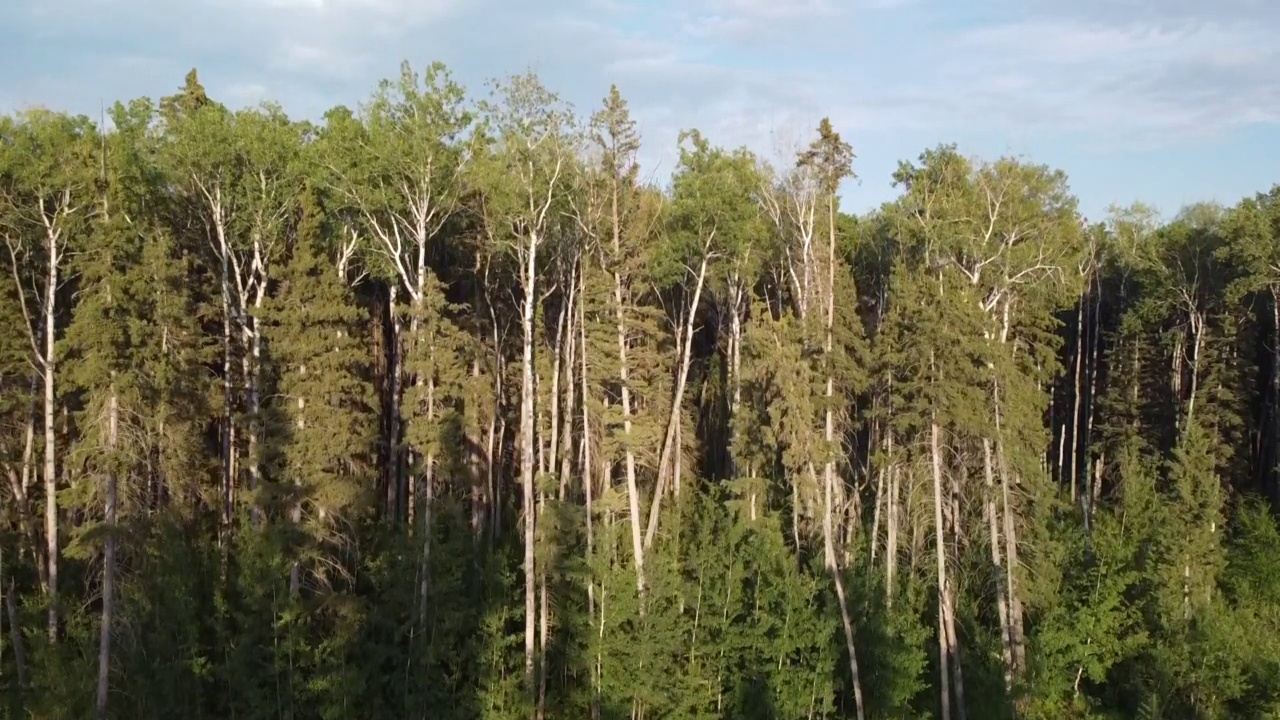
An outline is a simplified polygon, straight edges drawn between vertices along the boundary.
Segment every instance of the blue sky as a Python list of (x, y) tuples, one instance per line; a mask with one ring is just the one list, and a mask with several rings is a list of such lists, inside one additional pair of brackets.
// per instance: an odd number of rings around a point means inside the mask
[(213, 96), (235, 107), (276, 100), (294, 116), (316, 118), (334, 104), (356, 105), (405, 58), (418, 67), (440, 59), (479, 97), (486, 79), (532, 69), (585, 116), (616, 81), (642, 126), (648, 170), (669, 175), (679, 129), (696, 126), (720, 145), (747, 145), (766, 157), (781, 157), (807, 138), (824, 114), (854, 146), (858, 179), (843, 190), (847, 209), (862, 211), (894, 197), (889, 178), (897, 162), (940, 142), (957, 142), (963, 152), (988, 158), (1010, 153), (1066, 170), (1086, 216), (1099, 220), (1109, 204), (1143, 200), (1170, 214), (1186, 203), (1205, 199), (1233, 203), (1280, 180), (1280, 0), (683, 0), (3, 0), (0, 17), (0, 111), (40, 105), (96, 115), (101, 101), (170, 94), (194, 65)]

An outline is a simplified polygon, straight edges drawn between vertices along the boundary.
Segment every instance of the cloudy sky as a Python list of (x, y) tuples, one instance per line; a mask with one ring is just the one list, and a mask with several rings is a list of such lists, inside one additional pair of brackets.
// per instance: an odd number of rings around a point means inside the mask
[(848, 208), (862, 211), (894, 196), (889, 177), (896, 163), (940, 142), (958, 142), (963, 152), (985, 156), (1017, 154), (1066, 170), (1088, 216), (1098, 218), (1111, 202), (1148, 201), (1169, 214), (1193, 200), (1233, 201), (1280, 181), (1280, 2), (1273, 0), (605, 0), (2, 0), (0, 18), (0, 111), (38, 104), (96, 115), (101, 101), (170, 94), (194, 65), (212, 96), (236, 107), (275, 99), (294, 116), (316, 118), (329, 106), (358, 103), (405, 58), (418, 67), (441, 59), (478, 95), (486, 79), (532, 69), (584, 114), (593, 110), (612, 82), (617, 83), (641, 124), (650, 171), (669, 175), (678, 129), (695, 126), (723, 146), (745, 144), (768, 156), (795, 144), (826, 114), (855, 148), (859, 179), (844, 190)]

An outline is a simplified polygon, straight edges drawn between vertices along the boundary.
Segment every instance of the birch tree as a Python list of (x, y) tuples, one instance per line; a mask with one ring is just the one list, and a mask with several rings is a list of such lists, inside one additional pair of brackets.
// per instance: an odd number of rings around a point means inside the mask
[(61, 304), (67, 298), (61, 291), (68, 279), (69, 262), (94, 207), (92, 184), (96, 133), (88, 120), (35, 109), (16, 120), (6, 119), (0, 129), (3, 145), (3, 184), (0, 188), (0, 230), (6, 245), (10, 274), (21, 309), (22, 329), (28, 340), (31, 363), (41, 381), (40, 415), (43, 427), (44, 541), (44, 577), (47, 600), (47, 632), (50, 643), (57, 643), (59, 636), (59, 586), (60, 530), (57, 413), (58, 408), (59, 338), (68, 315)]
[(519, 478), (522, 490), (521, 518), (524, 547), (525, 605), (525, 676), (530, 690), (537, 688), (535, 669), (537, 613), (537, 571), (535, 565), (536, 527), (536, 464), (537, 460), (535, 366), (534, 348), (537, 344), (536, 318), (540, 304), (552, 288), (543, 287), (544, 267), (539, 255), (552, 240), (565, 212), (564, 195), (569, 185), (577, 150), (573, 115), (532, 73), (493, 83), (493, 100), (484, 106), (493, 144), (483, 159), (482, 182), (498, 217), (506, 222), (492, 234), (513, 259), (518, 280), (521, 336), (521, 381), (519, 423)]
[[(464, 173), (471, 159), (467, 132), (473, 121), (462, 91), (442, 62), (429, 64), (420, 76), (405, 62), (396, 81), (386, 80), (362, 111), (362, 125), (334, 124), (331, 154), (326, 160), (337, 193), (352, 220), (346, 231), (369, 239), (380, 262), (376, 264), (390, 280), (392, 322), (391, 391), (392, 404), (388, 442), (395, 448), (406, 442), (405, 455), (396, 449), (387, 484), (391, 513), (413, 520), (421, 514), (424, 562), (429, 553), (431, 503), (420, 501), (433, 492), (437, 467), (442, 393), (437, 392), (441, 367), (450, 367), (446, 349), (437, 342), (447, 329), (439, 316), (444, 307), (443, 288), (430, 261), (440, 252), (441, 229), (456, 217), (465, 188)], [(406, 431), (417, 438), (410, 443)], [(410, 421), (417, 429), (405, 430)]]

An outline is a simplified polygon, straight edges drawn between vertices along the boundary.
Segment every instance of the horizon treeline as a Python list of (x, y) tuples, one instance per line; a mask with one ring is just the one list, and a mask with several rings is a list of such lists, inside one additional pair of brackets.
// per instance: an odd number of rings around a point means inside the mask
[(1103, 223), (1085, 222), (1062, 172), (1017, 158), (974, 159), (941, 144), (898, 166), (895, 199), (862, 216), (841, 212), (837, 188), (855, 173), (854, 145), (826, 120), (780, 164), (688, 129), (669, 184), (641, 181), (638, 132), (616, 87), (588, 114), (578, 114), (531, 74), (511, 76), (474, 98), (438, 62), (417, 73), (407, 64), (355, 110), (337, 106), (319, 124), (293, 121), (274, 105), (233, 111), (206, 95), (193, 69), (176, 95), (115, 104), (107, 130), (88, 118), (39, 109), (0, 118), (0, 470), (0, 717), (158, 719), (869, 719), (1280, 718), (1280, 187), (1230, 206), (1194, 205), (1166, 224), (1145, 207), (1115, 208)]

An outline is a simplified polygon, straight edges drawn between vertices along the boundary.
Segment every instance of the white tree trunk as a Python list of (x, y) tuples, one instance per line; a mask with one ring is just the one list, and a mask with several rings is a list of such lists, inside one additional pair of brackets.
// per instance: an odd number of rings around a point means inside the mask
[(1002, 541), (999, 525), (1000, 512), (996, 503), (992, 443), (985, 437), (982, 441), (984, 457), (984, 472), (986, 492), (984, 499), (984, 514), (987, 518), (992, 561), (997, 579), (996, 594), (997, 612), (1001, 630), (1001, 651), (1005, 677), (1006, 691), (1012, 691), (1015, 672), (1013, 648), (1013, 634), (1010, 626), (1009, 611), (1006, 592), (1008, 585), (1002, 554)]
[(664, 441), (658, 465), (658, 478), (648, 520), (644, 541), (645, 548), (651, 547), (659, 523), (661, 503), (671, 472), (669, 468), (675, 467), (672, 456), (676, 451), (677, 427), (680, 422), (683, 402), (691, 360), (692, 344), (696, 315), (705, 283), (711, 238), (707, 238), (697, 276), (694, 294), (687, 311), (680, 347), (679, 369)]
[(103, 560), (103, 578), (96, 703), (98, 720), (107, 720), (110, 676), (112, 627), (115, 593), (116, 554), (117, 478), (115, 461), (118, 450), (118, 425), (119, 413), (118, 400), (113, 383), (109, 401), (107, 446), (112, 467), (107, 474), (107, 481), (104, 518), (108, 531)]
[(948, 582), (946, 552), (946, 535), (943, 524), (942, 469), (939, 429), (935, 418), (930, 427), (930, 451), (933, 482), (936, 568), (938, 588), (938, 628), (941, 720), (951, 720), (951, 685), (950, 662), (953, 655), (952, 643), (953, 639), (949, 626), (951, 588)]
[(58, 595), (59, 543), (59, 524), (57, 494), (55, 412), (55, 390), (57, 359), (55, 352), (57, 291), (59, 279), (60, 252), (59, 233), (50, 228), (47, 236), (48, 264), (47, 285), (45, 289), (43, 338), (45, 342), (43, 359), (44, 445), (45, 525), (48, 588), (49, 592), (48, 625), (49, 642), (57, 644), (59, 626)]
[(522, 317), (522, 372), (520, 428), (521, 440), (521, 469), (524, 554), (523, 565), (525, 584), (525, 672), (527, 687), (536, 691), (535, 662), (537, 615), (537, 577), (535, 565), (536, 524), (535, 485), (535, 436), (534, 353), (534, 318), (537, 300), (536, 252), (539, 238), (535, 235), (530, 237), (524, 251), (523, 286), (524, 295)]

